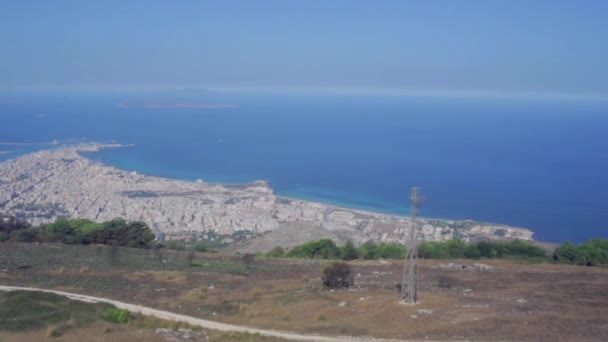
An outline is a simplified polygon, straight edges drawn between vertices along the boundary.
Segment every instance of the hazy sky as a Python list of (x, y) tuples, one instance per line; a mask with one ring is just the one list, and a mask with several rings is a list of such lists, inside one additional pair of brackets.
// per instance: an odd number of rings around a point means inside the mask
[(0, 87), (35, 86), (213, 85), (251, 87), (320, 87), (399, 88), (430, 90), (467, 90), (608, 93), (608, 1), (543, 1), (539, 0), (471, 1), (456, 0), (442, 1), (339, 1), (335, 0), (305, 1), (226, 1), (18, 1), (0, 1)]

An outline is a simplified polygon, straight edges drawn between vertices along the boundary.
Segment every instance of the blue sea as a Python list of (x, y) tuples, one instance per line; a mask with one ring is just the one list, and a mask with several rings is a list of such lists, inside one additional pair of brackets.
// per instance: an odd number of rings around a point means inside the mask
[[(409, 190), (411, 186), (421, 186), (425, 197), (421, 214), (427, 217), (470, 219), (527, 227), (535, 231), (537, 240), (581, 242), (588, 238), (608, 235), (608, 101), (508, 98), (316, 95), (214, 93), (199, 95), (206, 102), (236, 104), (238, 108), (209, 109), (199, 108), (120, 108), (115, 105), (122, 100), (155, 99), (159, 94), (54, 94), (30, 93), (0, 97), (0, 142), (97, 141), (116, 141), (136, 144), (132, 147), (104, 150), (87, 156), (114, 166), (147, 174), (191, 180), (201, 178), (207, 181), (236, 183), (264, 179), (281, 195), (351, 207), (407, 215), (409, 210)], [(0, 145), (0, 149), (11, 153), (0, 155), (0, 160), (11, 158), (49, 145)]]

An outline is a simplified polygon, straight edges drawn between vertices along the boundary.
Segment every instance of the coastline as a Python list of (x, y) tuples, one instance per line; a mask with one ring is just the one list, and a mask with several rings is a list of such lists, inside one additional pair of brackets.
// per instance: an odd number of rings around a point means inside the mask
[[(330, 200), (316, 199), (312, 199), (290, 195), (285, 195), (277, 193), (276, 197), (282, 199), (306, 203), (314, 205), (320, 204), (342, 210), (355, 211), (362, 214), (371, 215), (379, 214), (392, 216), (398, 218), (409, 218), (409, 202), (404, 204), (404, 208), (408, 208), (408, 214), (401, 214), (390, 211), (375, 210), (371, 208), (366, 208), (335, 203)], [(127, 170), (115, 165), (101, 161), (93, 159), (79, 152), (82, 157), (92, 162), (99, 163), (104, 166), (111, 167), (127, 172), (133, 172), (150, 177), (170, 179), (172, 180), (196, 183), (199, 179), (164, 176), (137, 169)], [(262, 185), (269, 188), (274, 192), (277, 191), (270, 186), (271, 182), (266, 179), (257, 179), (245, 182), (233, 182), (211, 181), (200, 178), (203, 183), (222, 186), (230, 188), (245, 188), (256, 185)], [(99, 142), (93, 142), (90, 144), (98, 144), (104, 146), (99, 149), (94, 151), (85, 151), (95, 153), (102, 149), (109, 148), (118, 148), (133, 147), (137, 145), (133, 143), (127, 144), (113, 142), (109, 143)], [(455, 220), (446, 218), (422, 216), (417, 216), (421, 219), (444, 221)], [(455, 219), (461, 221), (476, 221), (473, 219)], [(498, 225), (509, 226), (507, 224), (493, 223), (489, 223)]]
[[(277, 198), (311, 204), (315, 205), (318, 204), (329, 206), (342, 210), (355, 211), (362, 214), (373, 215), (377, 214), (393, 216), (399, 218), (409, 218), (409, 202), (404, 202), (404, 207), (408, 213), (402, 214), (387, 210), (376, 210), (372, 208), (367, 208), (344, 204), (318, 198), (313, 199), (291, 195), (285, 195), (277, 193), (275, 189), (271, 187), (271, 181), (264, 179), (256, 179), (251, 181), (241, 182), (208, 181), (204, 178), (200, 178), (205, 184), (218, 185), (233, 188), (246, 188), (255, 185), (263, 184), (265, 186), (272, 189)], [(199, 180), (192, 177), (180, 177), (164, 176), (138, 169), (123, 169), (119, 166), (113, 165), (110, 163), (90, 158), (86, 155), (79, 153), (82, 157), (87, 159), (92, 162), (99, 163), (104, 166), (111, 167), (122, 170), (126, 172), (136, 172), (139, 174), (151, 177), (170, 179), (180, 181), (195, 183)], [(97, 151), (85, 151), (95, 153), (102, 149), (109, 148), (118, 148), (133, 147), (137, 145), (133, 143), (126, 144), (114, 142), (109, 143), (101, 142), (91, 142), (91, 144), (99, 144), (104, 146)], [(449, 220), (481, 222), (471, 218), (461, 219), (453, 219), (441, 217), (434, 217), (417, 215), (421, 219), (443, 221), (451, 221)], [(511, 225), (499, 223), (485, 222), (483, 223), (505, 226), (507, 227)]]
[[(125, 167), (110, 162), (92, 158), (88, 155), (80, 153), (81, 156), (90, 160), (106, 166), (113, 167), (126, 171), (136, 172), (140, 174), (152, 177), (164, 178), (188, 182), (195, 182), (200, 179), (205, 183), (219, 185), (229, 187), (246, 187), (252, 184), (261, 182), (273, 190), (277, 197), (296, 201), (312, 203), (317, 203), (347, 210), (354, 210), (362, 212), (390, 215), (400, 217), (407, 217), (409, 214), (409, 202), (404, 202), (403, 205), (404, 210), (401, 213), (394, 210), (384, 210), (363, 205), (359, 205), (352, 203), (346, 203), (318, 197), (310, 196), (301, 196), (290, 194), (285, 194), (272, 188), (271, 181), (263, 178), (246, 181), (215, 181), (213, 177), (209, 178), (199, 178), (192, 176), (178, 177), (180, 176), (167, 175), (151, 172), (135, 167)], [(136, 146), (136, 144), (120, 144), (120, 147), (129, 147)], [(419, 217), (424, 218), (443, 220), (442, 218), (436, 218), (421, 216)], [(99, 151), (86, 151), (94, 154)], [(106, 144), (101, 141), (100, 144)], [(115, 144), (113, 141), (111, 144)]]
[[(86, 157), (81, 152), (95, 152), (101, 149), (134, 146), (125, 144), (83, 143), (42, 150), (5, 161), (0, 172), (0, 213), (17, 215), (35, 223), (46, 223), (60, 216), (89, 218), (95, 220), (107, 220), (116, 217), (147, 222), (156, 232), (172, 238), (204, 237), (210, 233), (229, 236), (244, 234), (250, 236), (264, 236), (288, 226), (323, 233), (339, 241), (350, 240), (359, 243), (371, 240), (381, 242), (404, 242), (406, 232), (412, 223), (409, 217), (315, 202), (287, 196), (275, 195), (268, 182), (263, 180), (246, 183), (211, 183), (160, 177), (120, 169)], [(419, 239), (433, 241), (446, 240), (457, 236), (466, 240), (519, 238), (532, 241), (533, 232), (524, 228), (498, 224), (489, 224), (466, 220), (435, 219), (420, 217)]]

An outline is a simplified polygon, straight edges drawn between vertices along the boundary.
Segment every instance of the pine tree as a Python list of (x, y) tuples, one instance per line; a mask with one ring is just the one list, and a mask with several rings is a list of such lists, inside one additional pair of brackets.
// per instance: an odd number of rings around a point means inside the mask
[(342, 251), (342, 259), (345, 260), (353, 260), (358, 258), (359, 256), (358, 250), (355, 247), (351, 241), (347, 241), (345, 245), (343, 246)]

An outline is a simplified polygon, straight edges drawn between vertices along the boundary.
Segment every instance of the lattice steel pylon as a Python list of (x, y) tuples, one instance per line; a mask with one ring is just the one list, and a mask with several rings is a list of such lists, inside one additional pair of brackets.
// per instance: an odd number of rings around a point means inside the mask
[(407, 236), (406, 245), (407, 250), (406, 253), (405, 262), (400, 294), (400, 303), (407, 304), (416, 304), (418, 301), (418, 284), (417, 261), (417, 243), (418, 227), (417, 216), (421, 201), (421, 195), (420, 188), (416, 187), (411, 187), (411, 226)]

